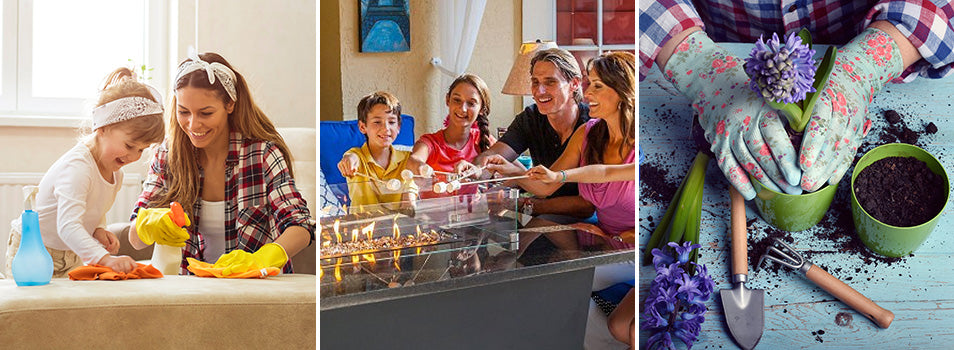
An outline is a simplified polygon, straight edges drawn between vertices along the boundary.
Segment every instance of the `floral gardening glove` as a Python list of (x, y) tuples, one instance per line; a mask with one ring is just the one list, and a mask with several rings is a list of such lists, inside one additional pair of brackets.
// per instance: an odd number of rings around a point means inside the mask
[(897, 45), (889, 35), (878, 29), (868, 28), (839, 50), (827, 85), (823, 90), (805, 132), (800, 154), (799, 164), (803, 172), (800, 186), (807, 191), (814, 191), (826, 184), (837, 184), (843, 177), (852, 162), (862, 139), (868, 133), (872, 122), (866, 118), (869, 103), (888, 81), (899, 76), (903, 70), (901, 53)]
[(743, 61), (714, 44), (702, 30), (689, 35), (674, 51), (667, 64), (664, 75), (684, 95), (692, 101), (692, 106), (705, 132), (705, 138), (711, 145), (710, 149), (715, 156), (718, 165), (729, 181), (746, 199), (753, 199), (756, 194), (746, 172), (770, 189), (780, 192), (796, 194), (802, 192), (797, 186), (801, 172), (795, 161), (795, 151), (776, 112), (765, 103), (763, 99), (748, 88), (749, 78), (743, 70)]

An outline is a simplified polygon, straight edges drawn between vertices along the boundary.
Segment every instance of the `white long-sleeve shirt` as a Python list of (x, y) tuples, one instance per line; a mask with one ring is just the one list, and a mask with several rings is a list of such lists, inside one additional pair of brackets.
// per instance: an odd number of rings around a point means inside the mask
[(114, 171), (112, 183), (108, 182), (101, 174), (88, 146), (80, 142), (59, 158), (49, 169), (42, 178), (36, 198), (36, 209), (42, 238), (46, 247), (61, 250), (72, 250), (87, 264), (97, 263), (108, 251), (92, 235), (96, 228), (106, 228), (105, 215), (112, 206), (123, 180), (123, 171)]

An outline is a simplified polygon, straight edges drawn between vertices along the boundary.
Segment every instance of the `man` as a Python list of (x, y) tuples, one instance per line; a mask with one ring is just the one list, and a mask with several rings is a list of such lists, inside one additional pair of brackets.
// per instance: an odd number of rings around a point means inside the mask
[[(539, 51), (531, 60), (531, 88), (535, 103), (516, 116), (504, 135), (493, 146), (476, 157), (473, 163), (478, 166), (484, 166), (490, 156), (499, 155), (512, 162), (522, 153), (529, 149), (533, 163), (549, 166), (560, 157), (573, 133), (590, 118), (588, 105), (582, 102), (582, 75), (576, 60), (569, 52), (556, 48)], [(595, 207), (578, 195), (577, 183), (567, 183), (547, 198), (534, 198), (520, 199), (520, 210), (536, 217), (527, 227), (574, 223), (591, 216)], [(560, 240), (569, 239), (575, 240), (575, 234), (554, 232), (546, 235), (560, 248)], [(521, 236), (520, 252), (540, 234)]]

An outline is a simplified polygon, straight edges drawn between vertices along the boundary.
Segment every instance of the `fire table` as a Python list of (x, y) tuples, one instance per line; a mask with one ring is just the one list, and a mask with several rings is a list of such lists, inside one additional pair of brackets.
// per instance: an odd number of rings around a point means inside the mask
[(319, 243), (320, 347), (374, 349), (381, 348), (462, 349), (515, 348), (580, 349), (582, 344), (594, 266), (634, 260), (634, 251), (556, 253), (552, 251), (525, 253), (518, 261), (517, 254), (521, 216), (517, 212), (518, 190), (505, 187), (475, 188), (465, 184), (460, 190), (434, 198), (354, 208), (325, 208), (319, 220)]

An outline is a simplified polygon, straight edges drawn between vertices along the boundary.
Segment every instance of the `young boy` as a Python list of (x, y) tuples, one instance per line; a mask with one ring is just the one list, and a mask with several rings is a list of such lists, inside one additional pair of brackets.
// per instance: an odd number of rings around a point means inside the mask
[(391, 145), (401, 130), (401, 106), (397, 98), (388, 92), (378, 91), (363, 97), (357, 107), (359, 131), (366, 135), (366, 142), (360, 147), (355, 147), (345, 152), (337, 167), (347, 179), (352, 206), (394, 202), (401, 201), (401, 192), (393, 193), (382, 193), (383, 186), (376, 181), (365, 176), (369, 175), (385, 182), (392, 179), (403, 180), (401, 174), (409, 155), (408, 151), (397, 150)]

